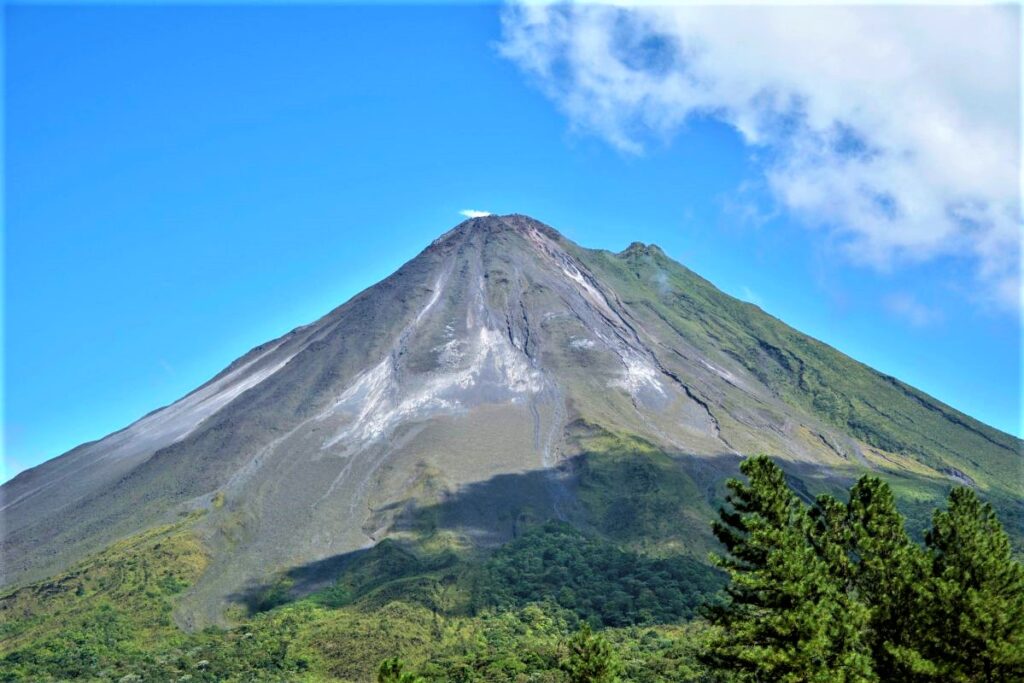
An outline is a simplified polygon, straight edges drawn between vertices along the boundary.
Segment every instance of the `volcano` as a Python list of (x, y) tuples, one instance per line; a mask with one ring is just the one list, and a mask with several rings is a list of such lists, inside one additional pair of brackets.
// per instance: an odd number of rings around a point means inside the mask
[(534, 521), (556, 518), (648, 553), (670, 549), (703, 558), (713, 543), (707, 526), (723, 494), (721, 484), (743, 456), (765, 451), (777, 457), (805, 496), (845, 485), (864, 472), (874, 471), (892, 481), (912, 522), (919, 501), (937, 499), (953, 484), (981, 488), (1004, 514), (1012, 534), (1021, 537), (1024, 473), (1020, 442), (787, 326), (756, 307), (729, 297), (654, 246), (635, 243), (619, 253), (581, 248), (541, 222), (522, 215), (474, 217), (450, 229), (392, 275), (318, 320), (253, 349), (191, 394), (100, 440), (85, 444), (11, 479), (2, 489), (4, 585), (43, 579), (117, 540), (201, 510), (194, 527), (212, 558), (198, 583), (180, 600), (179, 622), (190, 627), (216, 622), (245, 589), (283, 571), (329, 561), (391, 538), (398, 541), (444, 535), (467, 548), (486, 550), (506, 542)]

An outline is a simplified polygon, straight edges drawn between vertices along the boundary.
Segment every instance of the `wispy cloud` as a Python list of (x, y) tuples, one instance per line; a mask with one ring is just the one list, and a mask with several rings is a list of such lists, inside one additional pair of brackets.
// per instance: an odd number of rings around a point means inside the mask
[(763, 299), (754, 291), (748, 286), (745, 285), (741, 287), (740, 294), (740, 298), (743, 300), (761, 307), (763, 307)]
[(488, 216), (492, 214), (486, 211), (482, 211), (473, 209), (464, 209), (459, 212), (463, 217), (469, 218), (478, 218)]
[(912, 294), (902, 292), (889, 295), (883, 302), (886, 309), (892, 314), (916, 327), (926, 327), (941, 322), (943, 316), (940, 310), (922, 303)]
[(8, 481), (27, 468), (24, 464), (14, 457), (5, 452), (0, 458), (0, 483)]
[(1019, 8), (1006, 6), (934, 7), (661, 6), (557, 5), (513, 5), (504, 11), (501, 53), (519, 65), (559, 107), (577, 130), (598, 134), (627, 154), (641, 153), (651, 142), (667, 139), (693, 116), (713, 117), (733, 127), (757, 155), (762, 181), (777, 205), (830, 237), (852, 261), (880, 269), (943, 257), (970, 259), (975, 278), (972, 288), (986, 298), (1019, 312), (1021, 243), (1019, 81), (1020, 37)]

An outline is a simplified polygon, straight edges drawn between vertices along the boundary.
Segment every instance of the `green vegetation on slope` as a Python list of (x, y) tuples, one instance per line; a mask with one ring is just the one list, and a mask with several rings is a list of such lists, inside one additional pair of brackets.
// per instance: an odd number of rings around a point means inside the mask
[(59, 678), (93, 678), (129, 659), (149, 657), (154, 641), (169, 644), (183, 642), (186, 637), (172, 622), (172, 599), (194, 582), (205, 568), (207, 559), (204, 549), (188, 531), (195, 515), (174, 525), (158, 527), (116, 544), (55, 578), (21, 588), (0, 597), (0, 650), (6, 654), (2, 669), (7, 679), (46, 680), (52, 676)]
[(568, 430), (573, 444), (582, 454), (572, 463), (577, 482), (576, 493), (585, 513), (581, 521), (605, 537), (635, 549), (660, 553), (672, 550), (703, 559), (709, 549), (708, 521), (713, 515), (713, 510), (706, 500), (703, 492), (677, 461), (647, 441), (632, 435), (615, 433), (578, 420)]
[(693, 613), (721, 583), (720, 575), (684, 556), (647, 556), (556, 521), (536, 525), (490, 555), (460, 553), (432, 538), (423, 544), (388, 541), (331, 565), (336, 580), (307, 596), (294, 597), (290, 588), (304, 580), (302, 572), (287, 574), (252, 601), (253, 612), (234, 628), (184, 633), (170, 619), (174, 601), (202, 572), (207, 556), (190, 529), (195, 517), (124, 540), (57, 577), (0, 595), (0, 681), (372, 681), (386, 659), (385, 675), (425, 681), (705, 681), (788, 680), (1001, 681), (1024, 677), (1024, 569), (1012, 559), (1009, 541), (991, 509), (966, 488), (953, 491), (947, 509), (936, 514), (924, 548), (909, 540), (889, 489), (879, 478), (862, 477), (845, 503), (824, 494), (808, 505), (796, 495), (782, 471), (763, 455), (743, 462), (749, 482), (731, 481), (729, 503), (715, 529), (728, 554), (720, 562), (731, 578), (725, 594)]
[[(3, 597), (4, 637), (0, 643), (0, 680), (144, 680), (235, 681), (369, 681), (382, 660), (397, 653), (430, 680), (517, 681), (530, 671), (534, 680), (567, 681), (572, 637), (581, 623), (625, 627), (606, 632), (635, 680), (660, 680), (656, 672), (697, 670), (691, 649), (679, 644), (680, 633), (700, 632), (700, 628), (675, 625), (692, 617), (703, 596), (721, 585), (715, 572), (687, 557), (649, 559), (555, 521), (533, 528), (486, 558), (436, 549), (435, 538), (423, 545), (386, 541), (343, 562), (333, 583), (298, 600), (289, 595), (296, 578), (287, 575), (255, 594), (249, 605), (253, 612), (236, 628), (187, 634), (174, 627), (170, 616), (175, 596), (197, 577), (204, 559), (187, 523), (158, 529), (115, 545), (50, 582), (32, 585)], [(94, 587), (88, 595), (75, 596), (79, 584)], [(59, 593), (48, 592), (51, 584), (67, 587)]]
[(722, 585), (719, 576), (706, 565), (687, 557), (649, 559), (585, 535), (565, 524), (550, 522), (505, 545), (487, 561), (476, 586), (476, 604), (497, 608), (521, 607), (532, 603), (550, 601), (574, 613), (579, 618), (597, 626), (621, 626), (679, 622), (693, 617), (704, 596), (714, 593)]
[(965, 474), (983, 487), (1019, 498), (1024, 495), (1024, 464), (1021, 441), (984, 424), (891, 377), (882, 374), (764, 313), (757, 307), (730, 297), (653, 246), (635, 245), (618, 255), (602, 251), (579, 250), (580, 257), (621, 295), (633, 311), (645, 311), (713, 359), (724, 353), (760, 379), (784, 400), (811, 413), (878, 449), (914, 459), (953, 478)]

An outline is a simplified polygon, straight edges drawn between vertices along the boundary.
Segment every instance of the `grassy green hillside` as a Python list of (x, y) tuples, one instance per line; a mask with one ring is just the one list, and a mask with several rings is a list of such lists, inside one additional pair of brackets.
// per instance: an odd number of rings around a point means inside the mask
[(0, 647), (5, 655), (1, 669), (8, 680), (47, 680), (53, 671), (66, 678), (94, 678), (109, 670), (119, 670), (125, 661), (149, 658), (154, 642), (168, 648), (188, 640), (173, 622), (171, 615), (174, 598), (196, 581), (208, 562), (203, 547), (189, 531), (195, 516), (174, 525), (158, 527), (116, 544), (57, 577), (12, 591), (0, 598)]
[(176, 627), (171, 617), (174, 601), (202, 571), (206, 557), (192, 533), (190, 519), (169, 527), (162, 527), (117, 544), (52, 580), (24, 587), (0, 598), (3, 625), (0, 643), (0, 681), (104, 680), (113, 681), (301, 681), (370, 680), (381, 660), (398, 654), (432, 680), (526, 680), (563, 680), (559, 667), (566, 640), (584, 619), (598, 627), (613, 626), (609, 636), (618, 643), (635, 680), (658, 680), (666, 671), (697, 672), (687, 641), (700, 635), (700, 625), (678, 626), (692, 617), (702, 596), (720, 587), (720, 576), (686, 558), (647, 559), (556, 522), (538, 526), (486, 558), (427, 552), (388, 541), (349, 559), (332, 583), (298, 600), (288, 596), (289, 577), (263, 590), (237, 627), (187, 634)]
[(759, 378), (783, 400), (810, 413), (880, 451), (912, 459), (952, 478), (974, 484), (1000, 495), (1024, 498), (1024, 460), (1021, 440), (986, 425), (897, 380), (876, 371), (829, 346), (791, 328), (755, 306), (730, 297), (693, 272), (670, 259), (656, 246), (634, 245), (620, 254), (580, 249), (580, 257), (621, 295), (632, 311), (643, 311), (647, 319), (664, 325), (713, 359), (725, 355)]
[[(700, 605), (716, 596), (724, 577), (694, 557), (704, 542), (692, 540), (702, 513), (689, 520), (690, 509), (710, 508), (712, 498), (686, 505), (684, 496), (709, 496), (680, 463), (641, 441), (581, 426), (576, 437), (585, 450), (573, 464), (581, 507), (569, 512), (574, 521), (525, 522), (510, 541), (490, 551), (461, 543), (453, 530), (434, 524), (420, 525), (418, 533), (384, 541), (372, 548), (293, 569), (237, 598), (234, 626), (186, 633), (174, 625), (173, 608), (207, 566), (207, 553), (195, 535), (197, 514), (119, 542), (51, 580), (25, 586), (0, 596), (0, 681), (363, 681), (372, 680), (381, 661), (397, 655), (427, 681), (564, 681), (570, 639), (583, 623), (590, 624), (613, 644), (629, 681), (710, 681), (696, 656), (713, 632), (698, 615)], [(910, 480), (899, 494), (924, 511), (933, 507), (930, 495)], [(428, 520), (444, 520), (443, 505), (422, 510)], [(811, 495), (807, 485), (790, 475), (790, 485)]]

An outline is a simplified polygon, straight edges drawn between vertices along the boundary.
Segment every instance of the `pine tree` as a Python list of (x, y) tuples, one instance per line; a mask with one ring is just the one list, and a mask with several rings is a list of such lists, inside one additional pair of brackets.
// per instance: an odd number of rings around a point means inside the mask
[(1024, 567), (1013, 559), (1010, 541), (990, 505), (981, 502), (971, 489), (956, 488), (949, 495), (947, 509), (935, 512), (932, 530), (926, 535), (926, 544), (931, 553), (933, 598), (930, 611), (930, 643), (933, 658), (937, 661), (941, 679), (948, 681), (999, 681), (1024, 680)]
[(907, 536), (903, 516), (898, 512), (890, 486), (877, 477), (864, 475), (851, 489), (848, 503), (844, 505), (829, 496), (820, 497), (812, 513), (815, 523), (813, 535), (819, 555), (826, 561), (833, 576), (845, 586), (845, 590), (869, 610), (868, 637), (875, 672), (883, 681), (904, 681), (927, 680), (936, 668), (923, 654), (923, 631), (919, 616), (924, 609), (928, 569), (924, 552)]
[(568, 677), (570, 683), (614, 683), (619, 680), (618, 676), (621, 666), (610, 644), (603, 637), (593, 634), (589, 625), (585, 621), (583, 625), (568, 642), (568, 654), (561, 667)]
[(783, 471), (766, 456), (757, 456), (744, 461), (740, 467), (750, 484), (730, 479), (728, 502), (733, 509), (720, 511), (721, 521), (714, 523), (714, 532), (729, 554), (715, 559), (731, 577), (725, 603), (707, 611), (708, 619), (718, 627), (717, 635), (703, 656), (705, 662), (741, 681), (875, 681), (867, 641), (868, 609), (848, 596), (845, 584), (835, 576), (811, 540), (811, 517), (786, 484)]

